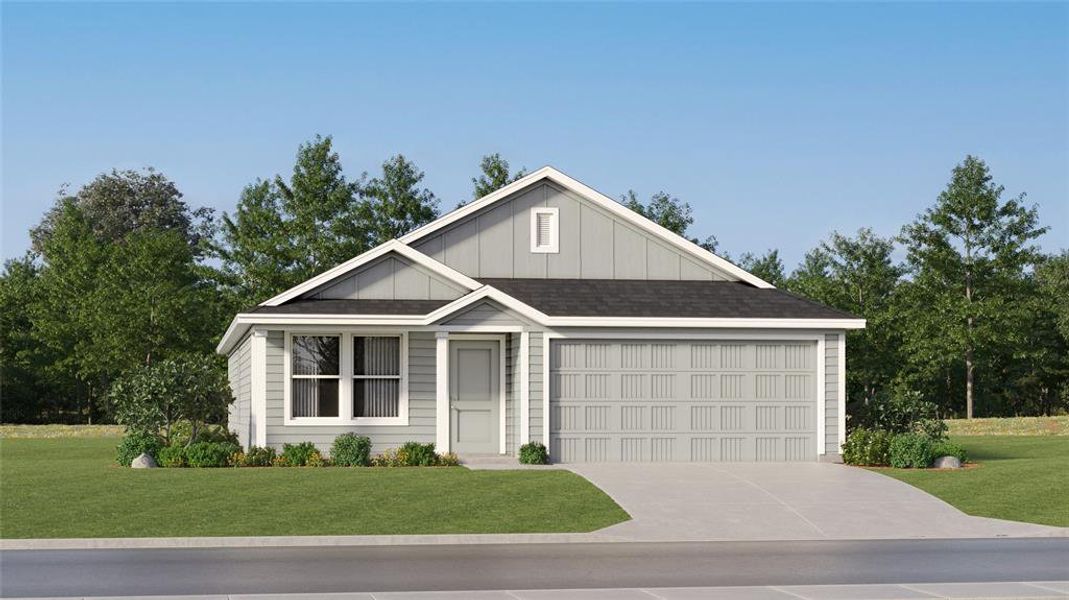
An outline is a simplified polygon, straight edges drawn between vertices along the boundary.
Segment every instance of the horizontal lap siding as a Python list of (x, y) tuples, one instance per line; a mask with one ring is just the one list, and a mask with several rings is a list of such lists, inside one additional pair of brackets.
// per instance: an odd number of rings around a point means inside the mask
[(391, 447), (397, 447), (408, 441), (427, 443), (436, 441), (435, 422), (436, 384), (435, 361), (435, 340), (433, 332), (413, 332), (409, 334), (409, 424), (405, 426), (361, 426), (357, 425), (301, 426), (288, 426), (284, 425), (283, 372), (283, 335), (281, 331), (271, 331), (268, 337), (267, 352), (267, 445), (278, 447), (285, 443), (313, 442), (324, 451), (329, 449), (335, 437), (343, 433), (352, 432), (368, 436), (373, 443), (373, 452), (377, 453)]
[(530, 441), (543, 442), (543, 384), (544, 338), (542, 332), (531, 331), (529, 337), (530, 354), (529, 365), (529, 415)]
[(505, 345), (506, 359), (506, 453), (515, 454), (517, 446), (518, 419), (517, 400), (519, 396), (518, 355), (520, 334), (512, 333), (507, 336)]
[(235, 399), (228, 412), (228, 429), (237, 435), (239, 442), (243, 447), (248, 448), (250, 440), (251, 382), (251, 336), (247, 336), (228, 358), (228, 377), (231, 389)]
[(838, 362), (839, 334), (826, 334), (825, 340), (825, 452), (835, 454), (840, 452), (838, 440), (838, 374), (840, 366)]

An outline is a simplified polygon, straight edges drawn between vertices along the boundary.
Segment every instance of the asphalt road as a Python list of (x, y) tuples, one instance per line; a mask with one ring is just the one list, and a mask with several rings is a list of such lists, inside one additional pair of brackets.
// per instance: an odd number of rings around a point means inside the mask
[(138, 595), (508, 589), (658, 587), (699, 586), (1018, 581), (1069, 580), (1069, 538), (1032, 539), (681, 543), (545, 544), (215, 549), (58, 550), (0, 551), (0, 596)]

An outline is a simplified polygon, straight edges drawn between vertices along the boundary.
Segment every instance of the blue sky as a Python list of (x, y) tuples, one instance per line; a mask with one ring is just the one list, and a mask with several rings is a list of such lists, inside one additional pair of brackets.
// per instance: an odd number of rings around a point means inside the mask
[(18, 256), (28, 245), (27, 229), (38, 221), (62, 183), (80, 186), (105, 169), (154, 166), (176, 181), (190, 204), (232, 211), (242, 187), (259, 177), (289, 172), (297, 145), (318, 133), (332, 134), (348, 174), (373, 171), (391, 154), (402, 153), (416, 161), (445, 210), (468, 197), (481, 155), (499, 151), (516, 166), (554, 166), (614, 197), (633, 187), (643, 198), (663, 188), (695, 207), (695, 236), (716, 235), (729, 254), (780, 248), (789, 268), (832, 230), (850, 232), (867, 225), (888, 236), (930, 204), (945, 184), (951, 168), (969, 152), (985, 158), (1009, 194), (1026, 192), (1052, 230), (1041, 242), (1047, 250), (1069, 246), (1069, 4), (480, 4), (2, 4), (2, 252)]

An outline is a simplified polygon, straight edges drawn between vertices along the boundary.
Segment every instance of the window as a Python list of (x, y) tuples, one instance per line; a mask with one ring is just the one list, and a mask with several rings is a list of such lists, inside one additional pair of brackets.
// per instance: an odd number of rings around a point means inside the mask
[(339, 417), (340, 354), (340, 336), (316, 336), (298, 335), (292, 337), (291, 369), (291, 405), (292, 417)]
[(548, 208), (532, 208), (531, 213), (531, 251), (535, 253), (559, 253), (559, 213), (556, 207)]
[(351, 339), (353, 343), (352, 398), (352, 413), (354, 418), (369, 417), (398, 417), (400, 409), (400, 386), (401, 382), (400, 337), (368, 337), (355, 336)]
[(283, 374), (287, 383), (283, 388), (283, 412), (285, 425), (332, 425), (408, 426), (407, 334), (403, 332), (312, 331), (286, 331)]

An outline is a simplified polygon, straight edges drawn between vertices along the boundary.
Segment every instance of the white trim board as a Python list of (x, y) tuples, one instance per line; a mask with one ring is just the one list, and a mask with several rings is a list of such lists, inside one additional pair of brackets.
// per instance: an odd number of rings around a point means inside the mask
[(543, 179), (549, 180), (585, 198), (619, 218), (655, 236), (700, 262), (758, 288), (775, 288), (771, 284), (625, 207), (609, 197), (549, 166), (545, 166), (518, 180), (454, 211), (397, 239), (404, 244), (409, 244), (427, 236), (449, 225), (457, 222)]

